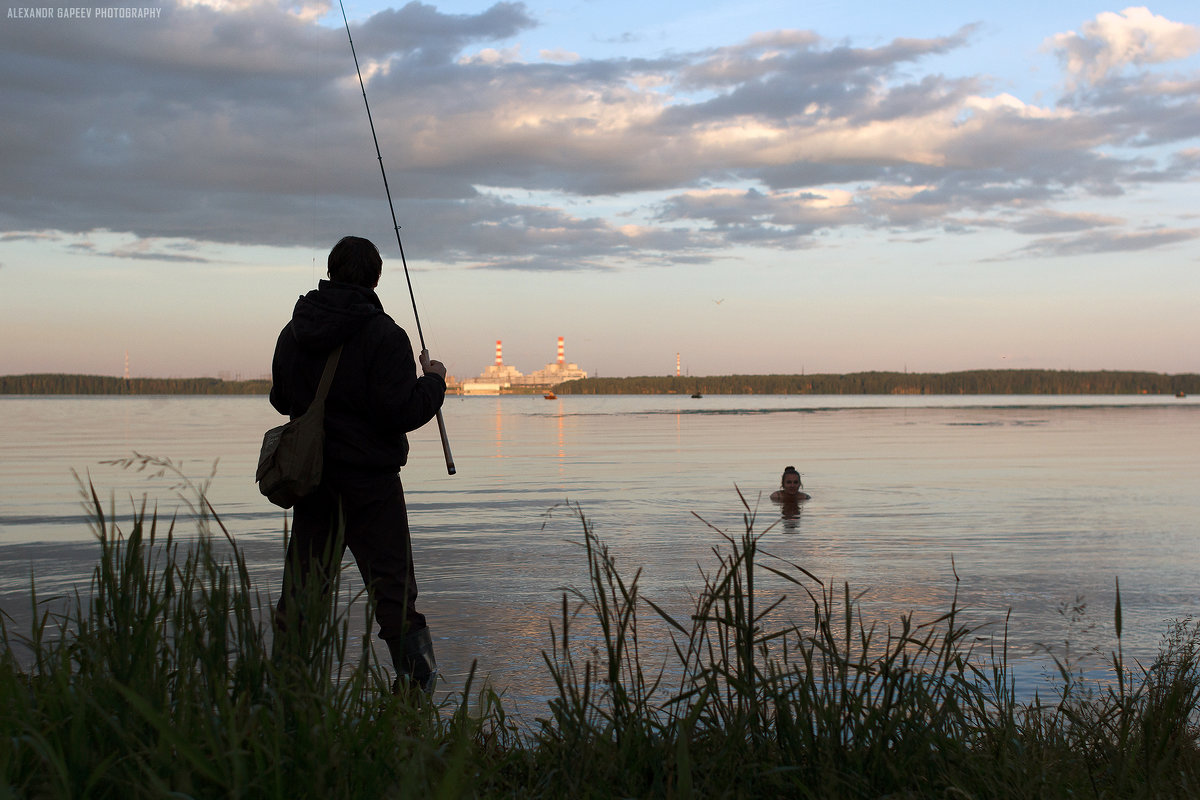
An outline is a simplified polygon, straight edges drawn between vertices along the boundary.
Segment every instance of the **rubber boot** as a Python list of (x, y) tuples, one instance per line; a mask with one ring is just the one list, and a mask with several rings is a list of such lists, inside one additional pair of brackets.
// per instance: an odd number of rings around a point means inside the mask
[(400, 637), (384, 640), (387, 644), (397, 676), (392, 688), (394, 694), (399, 694), (414, 686), (427, 695), (432, 695), (436, 681), (436, 664), (430, 632), (428, 626)]

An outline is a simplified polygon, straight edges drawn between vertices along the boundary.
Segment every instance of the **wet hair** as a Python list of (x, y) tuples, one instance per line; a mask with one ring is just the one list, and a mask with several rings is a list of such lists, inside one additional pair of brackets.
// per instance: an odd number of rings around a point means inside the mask
[(786, 466), (781, 477), (781, 488), (783, 487), (787, 476), (790, 474), (796, 474), (801, 489), (803, 485), (801, 476), (794, 466), (788, 465), (790, 466)]
[(367, 239), (355, 236), (345, 236), (330, 251), (327, 262), (328, 274), (331, 280), (352, 284), (372, 289), (378, 285), (382, 270), (382, 259), (376, 246)]

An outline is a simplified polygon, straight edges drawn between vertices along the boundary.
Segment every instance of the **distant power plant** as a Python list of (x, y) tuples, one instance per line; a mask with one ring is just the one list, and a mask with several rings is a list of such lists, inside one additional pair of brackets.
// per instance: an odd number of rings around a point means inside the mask
[(471, 395), (496, 395), (524, 389), (548, 388), (567, 381), (587, 378), (587, 373), (576, 364), (565, 362), (564, 338), (559, 336), (557, 346), (557, 361), (546, 365), (543, 369), (524, 375), (514, 367), (503, 364), (502, 341), (496, 339), (494, 364), (488, 367), (480, 376), (464, 380), (461, 384), (461, 393)]

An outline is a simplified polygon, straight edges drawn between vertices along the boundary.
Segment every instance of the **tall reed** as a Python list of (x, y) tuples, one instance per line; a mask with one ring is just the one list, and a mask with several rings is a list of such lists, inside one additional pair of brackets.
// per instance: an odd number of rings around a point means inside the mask
[(27, 635), (3, 629), (0, 683), (0, 794), (35, 797), (309, 797), (458, 796), (461, 754), (495, 739), (495, 695), (482, 695), (483, 713), (471, 714), (465, 695), (452, 711), (389, 694), (389, 680), (366, 643), (359, 654), (349, 652), (348, 620), (314, 587), (300, 598), (305, 624), (272, 643), (271, 606), (252, 585), (244, 557), (202, 492), (188, 507), (197, 514), (199, 532), (183, 550), (173, 520), (164, 527), (143, 500), (124, 531), (88, 483), (87, 492), (100, 554), (88, 590), (67, 599), (65, 608), (49, 608), (31, 591), (35, 619)]
[[(271, 623), (273, 604), (252, 585), (244, 558), (200, 486), (181, 480), (198, 534), (186, 538), (141, 500), (123, 528), (86, 483), (99, 553), (88, 588), (50, 604), (31, 585), (32, 624), (20, 634), (0, 617), (0, 797), (670, 797), (926, 798), (1189, 797), (1200, 795), (1200, 622), (1174, 622), (1152, 665), (1128, 664), (1120, 644), (1123, 631), (1119, 585), (1110, 683), (1077, 681), (1063, 662), (1064, 680), (1050, 701), (1017, 702), (1004, 636), (982, 653), (955, 594), (947, 612), (925, 622), (904, 614), (889, 626), (866, 622), (850, 585), (827, 586), (804, 567), (770, 555), (750, 504), (741, 496), (743, 529), (717, 532), (713, 559), (685, 616), (641, 594), (640, 570), (627, 577), (577, 506), (588, 583), (564, 594), (544, 658), (556, 694), (534, 729), (517, 728), (486, 681), (434, 703), (389, 694), (390, 679), (366, 640), (352, 648), (347, 616), (312, 581), (278, 639)], [(138, 456), (126, 466), (179, 472), (172, 463)], [(370, 602), (351, 604), (369, 616)]]
[[(639, 571), (628, 582), (619, 574), (613, 554), (595, 535), (578, 506), (574, 509), (583, 527), (590, 586), (567, 594), (546, 661), (559, 692), (537, 736), (535, 780), (572, 796), (671, 796), (919, 797), (1188, 796), (1199, 788), (1200, 768), (1196, 706), (1200, 694), (1200, 629), (1190, 621), (1175, 624), (1155, 664), (1134, 676), (1120, 653), (1121, 617), (1119, 594), (1114, 617), (1119, 643), (1110, 663), (1116, 680), (1101, 690), (1066, 681), (1055, 704), (1018, 704), (1007, 656), (1007, 631), (987, 653), (975, 652), (976, 629), (964, 623), (956, 591), (947, 612), (925, 623), (905, 614), (893, 625), (866, 624), (849, 585), (825, 586), (810, 571), (764, 552), (753, 509), (741, 495), (744, 529), (737, 535), (715, 529), (723, 544), (687, 619), (638, 594)], [(670, 632), (675, 662), (649, 670), (637, 654), (643, 636), (638, 608), (650, 608)], [(767, 596), (759, 589), (767, 576), (790, 588), (794, 598)], [(792, 608), (804, 621), (769, 624)], [(588, 640), (578, 634), (581, 618), (594, 631)]]

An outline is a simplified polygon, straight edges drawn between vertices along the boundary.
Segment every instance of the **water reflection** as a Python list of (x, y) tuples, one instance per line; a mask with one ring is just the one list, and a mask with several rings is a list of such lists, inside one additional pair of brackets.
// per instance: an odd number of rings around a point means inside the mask
[(495, 403), (495, 411), (493, 416), (494, 434), (495, 458), (504, 458), (504, 418), (503, 409), (500, 397), (497, 397)]
[(555, 415), (556, 421), (557, 445), (558, 473), (561, 477), (565, 472), (566, 455), (564, 443), (564, 418), (562, 410), (562, 399), (556, 400), (556, 411)]
[(782, 522), (781, 531), (785, 533), (798, 533), (799, 529), (805, 501), (786, 500), (775, 504), (779, 507)]
[[(975, 622), (997, 621), (982, 636), (1009, 631), (1009, 657), (1039, 665), (1047, 660), (1035, 644), (1080, 639), (1055, 610), (1061, 602), (1085, 594), (1098, 621), (1111, 628), (1114, 574), (1121, 577), (1125, 651), (1149, 663), (1167, 619), (1200, 612), (1200, 560), (1191, 557), (1197, 542), (1200, 402), (1168, 407), (1103, 406), (1101, 399), (1082, 409), (1025, 400), (751, 397), (705, 398), (705, 409), (680, 409), (679, 398), (570, 396), (551, 404), (539, 396), (462, 399), (446, 407), (460, 476), (446, 476), (436, 426), (416, 432), (403, 478), (409, 500), (421, 591), (451, 686), (464, 680), (473, 659), (515, 703), (534, 702), (550, 692), (540, 655), (561, 608), (562, 587), (588, 585), (577, 520), (566, 513), (545, 526), (546, 509), (576, 500), (628, 576), (642, 569), (641, 589), (658, 604), (685, 615), (720, 538), (692, 514), (735, 536), (743, 530), (743, 508), (734, 488), (774, 483), (778, 465), (797, 462), (797, 441), (803, 440), (803, 466), (820, 476), (817, 502), (774, 505), (769, 490), (744, 496), (759, 513), (756, 529), (782, 533), (764, 545), (834, 586), (863, 591), (862, 616), (886, 626), (911, 609), (923, 620), (942, 614), (955, 594)], [(279, 421), (263, 398), (0, 398), (6, 428), (0, 453), (0, 610), (30, 614), (30, 578), (48, 595), (87, 585), (96, 547), (81, 513), (71, 467), (94, 478), (102, 501), (123, 516), (147, 492), (167, 519), (176, 507), (173, 490), (100, 463), (135, 451), (187, 461), (188, 474), (206, 476), (217, 456), (221, 466), (208, 495), (247, 554), (256, 584), (273, 594), (282, 552), (283, 516), (258, 495), (252, 480), (262, 432)], [(803, 623), (811, 607), (794, 587), (764, 575), (760, 590), (791, 594), (775, 613)], [(363, 614), (350, 620), (364, 634)], [(790, 415), (784, 437), (780, 415)]]

